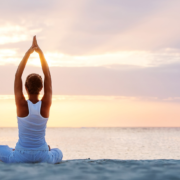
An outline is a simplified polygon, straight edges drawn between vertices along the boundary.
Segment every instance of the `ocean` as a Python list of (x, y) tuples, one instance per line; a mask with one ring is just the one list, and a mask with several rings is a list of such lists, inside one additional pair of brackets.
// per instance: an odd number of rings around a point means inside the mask
[[(48, 164), (5, 164), (0, 161), (0, 179), (7, 180), (14, 180), (29, 179), (38, 180), (43, 179), (47, 180), (54, 179), (52, 180), (61, 179), (98, 179), (103, 180), (108, 179), (137, 180), (176, 179), (180, 179), (180, 175), (179, 171), (180, 167), (180, 128), (87, 128), (83, 127), (81, 128), (47, 128), (46, 139), (51, 148), (57, 147), (62, 150), (64, 157), (62, 163), (54, 165)], [(0, 144), (14, 147), (18, 139), (18, 133), (17, 128), (0, 128)]]

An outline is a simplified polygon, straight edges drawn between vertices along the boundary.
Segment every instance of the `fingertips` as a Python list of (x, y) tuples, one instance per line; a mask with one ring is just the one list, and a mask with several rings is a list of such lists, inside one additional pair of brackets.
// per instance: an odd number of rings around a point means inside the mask
[(33, 36), (33, 45), (35, 41), (35, 36)]

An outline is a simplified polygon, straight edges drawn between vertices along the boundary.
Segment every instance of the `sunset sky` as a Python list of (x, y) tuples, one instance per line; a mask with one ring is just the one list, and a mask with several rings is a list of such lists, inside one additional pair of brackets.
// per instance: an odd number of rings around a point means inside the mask
[[(57, 0), (40, 0), (36, 1), (22, 0), (0, 0), (0, 88), (0, 109), (1, 116), (0, 127), (17, 127), (13, 89), (14, 75), (20, 61), (25, 53), (31, 45), (33, 36), (36, 35), (39, 45), (43, 51), (50, 67), (53, 81), (53, 91), (54, 95), (50, 119), (48, 127), (117, 127), (126, 126), (131, 127), (148, 126), (180, 126), (180, 38), (179, 34), (180, 30), (180, 25), (179, 21), (180, 17), (180, 0), (158, 0), (154, 1), (136, 0), (71, 0), (67, 1)], [(30, 58), (23, 77), (23, 81), (29, 73), (36, 72), (42, 74), (38, 55), (34, 53)]]

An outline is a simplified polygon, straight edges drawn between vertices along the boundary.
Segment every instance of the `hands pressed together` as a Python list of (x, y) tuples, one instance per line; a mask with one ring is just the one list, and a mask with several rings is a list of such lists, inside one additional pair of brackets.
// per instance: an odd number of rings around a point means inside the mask
[(32, 54), (34, 51), (38, 53), (38, 54), (42, 53), (42, 50), (40, 48), (37, 43), (36, 36), (34, 36), (33, 39), (32, 45), (28, 51), (27, 52), (28, 54)]

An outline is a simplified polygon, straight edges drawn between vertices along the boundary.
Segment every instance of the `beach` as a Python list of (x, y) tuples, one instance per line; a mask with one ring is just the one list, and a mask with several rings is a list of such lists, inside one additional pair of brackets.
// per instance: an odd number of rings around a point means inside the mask
[(116, 180), (159, 180), (180, 179), (179, 171), (180, 167), (180, 161), (176, 160), (125, 160), (124, 161), (118, 160), (68, 160), (56, 165), (48, 164), (6, 164), (0, 163), (0, 178), (4, 180), (25, 180), (23, 179), (29, 180), (33, 179), (34, 180), (42, 180), (40, 179), (49, 180), (57, 180), (61, 179), (66, 180), (72, 179), (83, 180), (83, 179), (90, 180), (107, 180), (111, 179)]
[[(0, 118), (0, 144), (2, 148), (0, 156), (0, 180), (102, 180), (180, 180), (180, 42), (179, 36), (180, 28), (179, 22), (180, 16), (180, 0), (160, 0), (156, 1), (148, 0), (116, 0), (112, 1), (82, 0), (78, 1), (48, 0), (33, 1), (5, 0), (0, 0)], [(3, 162), (26, 162), (18, 164), (6, 164)], [(53, 151), (52, 148), (59, 148), (62, 153), (57, 150)], [(43, 161), (49, 163), (38, 163)]]
[[(57, 147), (62, 150), (64, 157), (62, 163), (53, 165), (51, 164), (8, 164), (0, 163), (0, 178), (9, 180), (34, 179), (68, 179), (118, 179), (127, 180), (136, 179), (140, 180), (165, 179), (180, 179), (179, 171), (180, 165), (180, 155), (179, 151), (180, 147), (180, 128), (88, 128), (82, 127), (84, 128), (47, 128), (46, 138), (48, 143), (52, 148)], [(0, 143), (9, 145), (10, 147), (14, 147), (18, 138), (18, 133), (17, 128), (0, 128)]]

